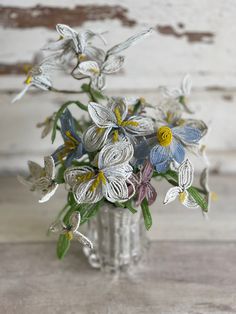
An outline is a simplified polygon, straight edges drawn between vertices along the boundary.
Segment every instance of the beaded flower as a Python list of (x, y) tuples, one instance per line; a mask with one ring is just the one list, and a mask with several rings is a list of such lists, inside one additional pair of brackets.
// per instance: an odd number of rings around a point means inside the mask
[(116, 143), (124, 138), (133, 140), (135, 136), (144, 136), (153, 133), (153, 124), (151, 119), (144, 117), (140, 115), (128, 116), (128, 102), (124, 99), (119, 101), (114, 101), (108, 106), (101, 105), (97, 103), (91, 102), (88, 106), (88, 111), (90, 116), (94, 123), (86, 130), (83, 136), (83, 140), (85, 147), (88, 151), (94, 151), (101, 148), (108, 139), (114, 143)]
[(115, 201), (123, 202), (129, 199), (128, 187), (127, 182), (132, 183), (128, 180), (132, 173), (132, 167), (128, 164), (133, 156), (133, 146), (126, 142), (119, 142), (114, 144), (106, 144), (100, 152), (97, 159), (97, 167), (93, 168), (88, 166), (80, 167), (72, 167), (67, 169), (64, 176), (66, 184), (71, 188), (77, 203), (96, 203), (104, 197), (111, 202), (117, 202)]

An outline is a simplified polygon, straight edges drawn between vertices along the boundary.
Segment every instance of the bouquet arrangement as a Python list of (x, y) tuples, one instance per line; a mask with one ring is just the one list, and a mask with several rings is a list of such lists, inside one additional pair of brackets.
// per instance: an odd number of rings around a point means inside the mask
[[(79, 100), (66, 102), (54, 113), (38, 126), (43, 127), (42, 138), (50, 134), (53, 143), (58, 132), (62, 136), (62, 144), (51, 155), (44, 158), (44, 167), (32, 161), (28, 162), (30, 175), (26, 178), (19, 179), (32, 190), (40, 194), (39, 202), (46, 202), (54, 195), (59, 185), (64, 185), (69, 193), (64, 207), (48, 230), (59, 233), (57, 249), (58, 258), (62, 258), (67, 251), (73, 238), (90, 248), (94, 247), (91, 241), (79, 231), (80, 225), (85, 223), (99, 211), (104, 202), (129, 210), (135, 215), (138, 210), (142, 210), (146, 230), (152, 226), (152, 219), (149, 207), (158, 198), (156, 189), (150, 180), (159, 179), (167, 180), (172, 186), (166, 193), (164, 204), (177, 200), (189, 208), (200, 208), (205, 214), (208, 210), (210, 193), (207, 180), (208, 176), (207, 165), (203, 170), (198, 187), (193, 186), (194, 168), (186, 154), (193, 153), (206, 161), (204, 145), (198, 144), (207, 132), (207, 126), (203, 121), (189, 118), (193, 111), (189, 105), (188, 99), (191, 89), (191, 79), (186, 75), (180, 87), (172, 89), (161, 87), (161, 98), (158, 105), (147, 102), (144, 98), (116, 97), (105, 96), (104, 90), (107, 76), (120, 70), (124, 62), (124, 57), (121, 53), (151, 33), (149, 29), (131, 37), (107, 50), (94, 46), (93, 41), (96, 37), (105, 43), (103, 36), (89, 30), (79, 33), (67, 25), (57, 24), (56, 29), (60, 37), (57, 41), (47, 44), (43, 50), (52, 51), (40, 64), (33, 67), (28, 73), (23, 91), (15, 97), (14, 102), (22, 97), (31, 85), (45, 91), (85, 94), (89, 100), (85, 103)], [(83, 83), (78, 91), (57, 90), (52, 84), (52, 74), (57, 71), (64, 71)], [(89, 119), (78, 119), (78, 115), (74, 117), (68, 108), (73, 105), (88, 113)]]

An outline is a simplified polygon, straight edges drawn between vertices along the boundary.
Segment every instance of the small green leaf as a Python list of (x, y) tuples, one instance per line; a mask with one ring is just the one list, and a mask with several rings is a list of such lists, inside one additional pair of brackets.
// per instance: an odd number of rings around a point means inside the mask
[(202, 209), (204, 212), (208, 212), (208, 204), (206, 200), (199, 192), (195, 187), (191, 186), (191, 187), (187, 189), (189, 193), (192, 197)]
[(84, 84), (86, 83), (82, 84), (81, 88), (84, 92), (89, 93), (90, 92), (90, 88), (89, 84)]
[(66, 169), (64, 166), (61, 166), (58, 170), (57, 175), (55, 179), (55, 182), (59, 184), (61, 184), (65, 182), (64, 179), (64, 173)]
[(106, 99), (106, 96), (104, 95), (99, 91), (92, 88), (90, 88), (90, 92), (95, 101), (97, 101)]
[(129, 200), (123, 204), (126, 206), (124, 207), (130, 210), (133, 214), (137, 213), (137, 211), (132, 205), (132, 200)]
[(144, 219), (145, 226), (148, 231), (151, 228), (152, 224), (152, 218), (149, 208), (148, 203), (146, 198), (142, 201), (141, 206)]
[(68, 252), (70, 245), (70, 240), (65, 236), (67, 235), (60, 235), (57, 243), (57, 255), (59, 259), (63, 259), (67, 252)]

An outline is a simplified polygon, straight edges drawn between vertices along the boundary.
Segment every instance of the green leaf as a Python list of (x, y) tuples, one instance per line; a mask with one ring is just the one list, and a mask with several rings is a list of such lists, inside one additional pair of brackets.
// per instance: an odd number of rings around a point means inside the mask
[(90, 88), (90, 92), (95, 101), (97, 101), (106, 99), (106, 96), (104, 95), (99, 91), (92, 88)]
[(55, 182), (59, 184), (61, 184), (65, 182), (64, 179), (64, 173), (66, 169), (64, 166), (61, 166), (58, 170), (57, 175), (55, 179)]
[(126, 206), (124, 207), (130, 210), (133, 214), (137, 213), (137, 211), (132, 205), (132, 200), (129, 200), (123, 204)]
[(59, 259), (63, 259), (67, 252), (68, 252), (70, 245), (70, 240), (65, 236), (67, 235), (60, 235), (57, 243), (57, 255)]
[(53, 128), (51, 138), (52, 143), (54, 143), (56, 137), (57, 125), (58, 121), (65, 110), (69, 105), (74, 104), (78, 106), (81, 109), (85, 111), (87, 111), (87, 106), (83, 105), (81, 102), (77, 101), (69, 101), (65, 103), (61, 106), (61, 107), (57, 112), (55, 115)]
[(82, 214), (81, 220), (81, 224), (83, 224), (90, 219), (96, 215), (104, 201), (103, 198), (102, 200), (98, 202), (95, 204), (90, 205), (88, 204), (84, 204), (86, 207), (86, 205), (89, 206), (89, 207), (83, 215)]
[(206, 200), (199, 192), (195, 187), (191, 186), (191, 187), (187, 189), (189, 193), (192, 197), (202, 209), (204, 212), (208, 212), (208, 204)]
[(82, 84), (81, 88), (84, 92), (89, 93), (90, 92), (90, 88), (89, 84), (84, 84), (86, 83)]
[(151, 228), (152, 224), (152, 218), (149, 208), (148, 203), (146, 198), (142, 201), (141, 206), (144, 219), (145, 226), (148, 231)]

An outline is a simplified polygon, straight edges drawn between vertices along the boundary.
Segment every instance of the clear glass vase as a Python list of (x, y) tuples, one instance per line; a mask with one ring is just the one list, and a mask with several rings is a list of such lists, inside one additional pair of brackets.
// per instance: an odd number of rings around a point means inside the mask
[(143, 256), (148, 245), (148, 241), (146, 236), (146, 232), (142, 215), (140, 209), (134, 214), (125, 208), (118, 208), (106, 203), (99, 211), (96, 216), (89, 220), (87, 227), (87, 235), (94, 245), (93, 251), (84, 246), (84, 252), (88, 259), (90, 265), (95, 268), (99, 268), (104, 271), (111, 272), (125, 271), (130, 270), (133, 266), (137, 265)]

